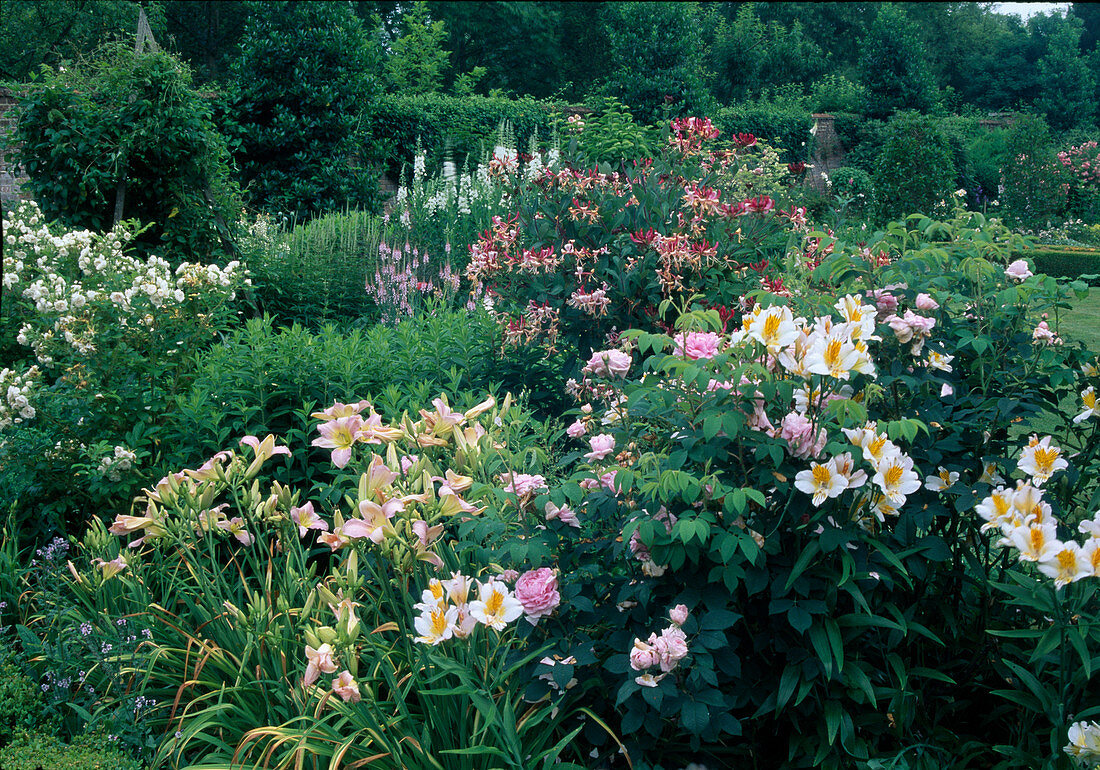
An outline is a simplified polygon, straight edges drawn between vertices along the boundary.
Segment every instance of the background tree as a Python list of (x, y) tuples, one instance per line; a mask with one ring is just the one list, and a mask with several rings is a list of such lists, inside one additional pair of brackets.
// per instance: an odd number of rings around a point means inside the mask
[(441, 47), (447, 36), (443, 21), (431, 21), (428, 3), (419, 0), (410, 11), (402, 16), (404, 34), (394, 41), (392, 52), (386, 62), (387, 78), (392, 89), (408, 94), (437, 93), (440, 89), (447, 69), (450, 52)]
[(229, 61), (235, 53), (244, 29), (248, 10), (243, 0), (168, 0), (163, 7), (167, 37), (165, 47), (177, 52), (180, 57), (189, 62), (197, 83), (219, 83), (226, 77)]
[[(36, 0), (25, 2), (0, 2), (0, 80), (24, 81), (43, 64), (57, 67), (60, 62), (89, 54), (102, 44), (124, 40), (133, 41), (141, 3), (130, 0)], [(158, 41), (162, 41), (166, 30), (164, 10), (161, 3), (144, 3), (151, 30)]]
[(1048, 123), (1056, 130), (1064, 130), (1073, 127), (1090, 125), (1096, 115), (1096, 103), (1097, 77), (1087, 58), (1081, 55), (1079, 44), (1083, 29), (1083, 23), (1076, 17), (1068, 17), (1053, 25), (1047, 37), (1047, 49), (1037, 65), (1040, 96), (1035, 101), (1036, 108), (1046, 114)]
[(869, 93), (866, 111), (870, 117), (884, 117), (901, 108), (928, 110), (935, 103), (936, 89), (917, 30), (901, 7), (894, 4), (883, 3), (878, 6), (876, 17), (860, 41), (860, 68), (861, 78)]
[(226, 125), (250, 200), (259, 207), (304, 218), (315, 212), (354, 206), (373, 206), (377, 192), (373, 176), (358, 160), (363, 112), (380, 91), (380, 54), (377, 40), (371, 37), (348, 3), (326, 3), (249, 2), (249, 16), (238, 54), (231, 64)]
[(609, 41), (608, 56), (611, 72), (603, 92), (619, 99), (630, 106), (636, 117), (646, 122), (653, 122), (660, 116), (666, 101), (671, 102), (673, 114), (704, 114), (713, 108), (713, 100), (706, 89), (707, 74), (704, 68), (706, 53), (699, 44), (697, 31), (700, 25), (697, 4), (688, 3), (651, 2), (629, 2), (603, 5)]

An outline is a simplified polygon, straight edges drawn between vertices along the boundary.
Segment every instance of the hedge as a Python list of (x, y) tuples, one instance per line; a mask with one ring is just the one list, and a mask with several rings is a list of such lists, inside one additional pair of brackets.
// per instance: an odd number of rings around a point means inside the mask
[(725, 138), (737, 133), (750, 133), (782, 150), (781, 158), (784, 162), (809, 161), (811, 152), (813, 136), (810, 132), (814, 125), (812, 114), (808, 111), (791, 106), (757, 105), (742, 104), (720, 109), (714, 118), (714, 122)]
[[(1082, 275), (1100, 275), (1100, 249), (1069, 246), (1041, 246), (1034, 249), (1029, 249), (1012, 254), (1012, 259), (1027, 259), (1035, 265), (1035, 272), (1074, 280)], [(1089, 280), (1090, 285), (1100, 285), (1100, 278)]]
[(555, 113), (566, 108), (526, 99), (513, 100), (480, 96), (458, 97), (438, 95), (404, 96), (384, 95), (368, 112), (368, 135), (373, 147), (366, 154), (381, 162), (394, 180), (404, 164), (411, 165), (419, 141), (426, 154), (428, 169), (438, 169), (442, 164), (448, 138), (451, 144), (451, 158), (460, 166), (469, 154), (472, 162), (478, 162), (484, 149), (492, 150), (497, 130), (502, 120), (508, 120), (513, 126), (518, 149), (522, 152), (527, 150), (531, 136), (537, 133), (538, 142), (546, 142), (550, 136)]

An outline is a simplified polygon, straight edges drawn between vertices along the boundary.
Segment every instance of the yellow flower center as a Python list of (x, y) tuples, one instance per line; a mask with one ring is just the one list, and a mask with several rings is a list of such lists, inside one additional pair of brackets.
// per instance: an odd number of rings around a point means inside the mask
[(436, 609), (431, 611), (431, 630), (434, 636), (441, 636), (446, 630), (448, 624), (444, 610), (440, 609)]
[(1049, 475), (1053, 472), (1053, 466), (1060, 454), (1060, 450), (1056, 448), (1050, 448), (1036, 447), (1034, 454), (1034, 458), (1038, 474)]
[(777, 334), (779, 329), (780, 319), (777, 314), (770, 314), (765, 318), (762, 336), (766, 339), (773, 339)]
[(903, 472), (903, 468), (899, 465), (892, 463), (883, 475), (886, 488), (892, 488), (897, 486), (901, 480)]

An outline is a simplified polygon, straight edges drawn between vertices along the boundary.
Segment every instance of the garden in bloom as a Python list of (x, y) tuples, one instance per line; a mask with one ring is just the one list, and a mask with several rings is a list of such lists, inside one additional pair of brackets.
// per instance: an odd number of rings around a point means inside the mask
[[(62, 70), (26, 86), (19, 127), (30, 198), (4, 208), (0, 351), (0, 768), (110, 768), (114, 770), (413, 768), (440, 770), (807, 768), (1100, 768), (1100, 358), (1093, 337), (1067, 332), (1094, 279), (1045, 274), (1036, 243), (1087, 249), (1100, 213), (1097, 143), (1078, 137), (1042, 162), (1006, 155), (1002, 196), (1021, 203), (1003, 216), (954, 182), (900, 217), (871, 206), (872, 178), (857, 169), (814, 193), (805, 163), (774, 141), (671, 107), (643, 126), (616, 99), (565, 116), (521, 150), (514, 125), (502, 121), (478, 163), (435, 162), (419, 147), (394, 196), (373, 213), (326, 205), (296, 225), (280, 217), (294, 182), (267, 167), (247, 173), (268, 205), (245, 211), (208, 111), (189, 96), (187, 74), (169, 54), (114, 52), (70, 81)], [(139, 131), (125, 145), (135, 174), (167, 144), (201, 159), (154, 182), (61, 190), (79, 164), (87, 126), (108, 124), (91, 112), (149, 103), (174, 116), (157, 143)], [(891, 170), (941, 142), (926, 117), (899, 113), (883, 136)], [(1062, 240), (1028, 218), (1059, 195)], [(263, 24), (254, 22), (240, 56), (262, 58)], [(407, 35), (432, 29), (418, 3)], [(343, 171), (309, 189), (348, 183)], [(875, 179), (887, 201), (890, 169)]]

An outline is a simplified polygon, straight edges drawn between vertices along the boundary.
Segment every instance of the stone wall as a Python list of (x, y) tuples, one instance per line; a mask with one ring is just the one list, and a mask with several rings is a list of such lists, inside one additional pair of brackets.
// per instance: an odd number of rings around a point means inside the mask
[(0, 201), (5, 209), (11, 207), (21, 199), (30, 197), (20, 189), (22, 184), (27, 178), (15, 164), (8, 159), (7, 155), (16, 146), (10, 141), (16, 126), (16, 98), (9, 89), (0, 87)]
[(825, 113), (812, 114), (815, 122), (814, 129), (815, 138), (812, 162), (812, 168), (809, 173), (810, 184), (816, 189), (822, 192), (826, 192), (826, 184), (822, 174), (826, 174), (844, 165), (846, 155), (835, 130), (835, 119), (833, 115)]

